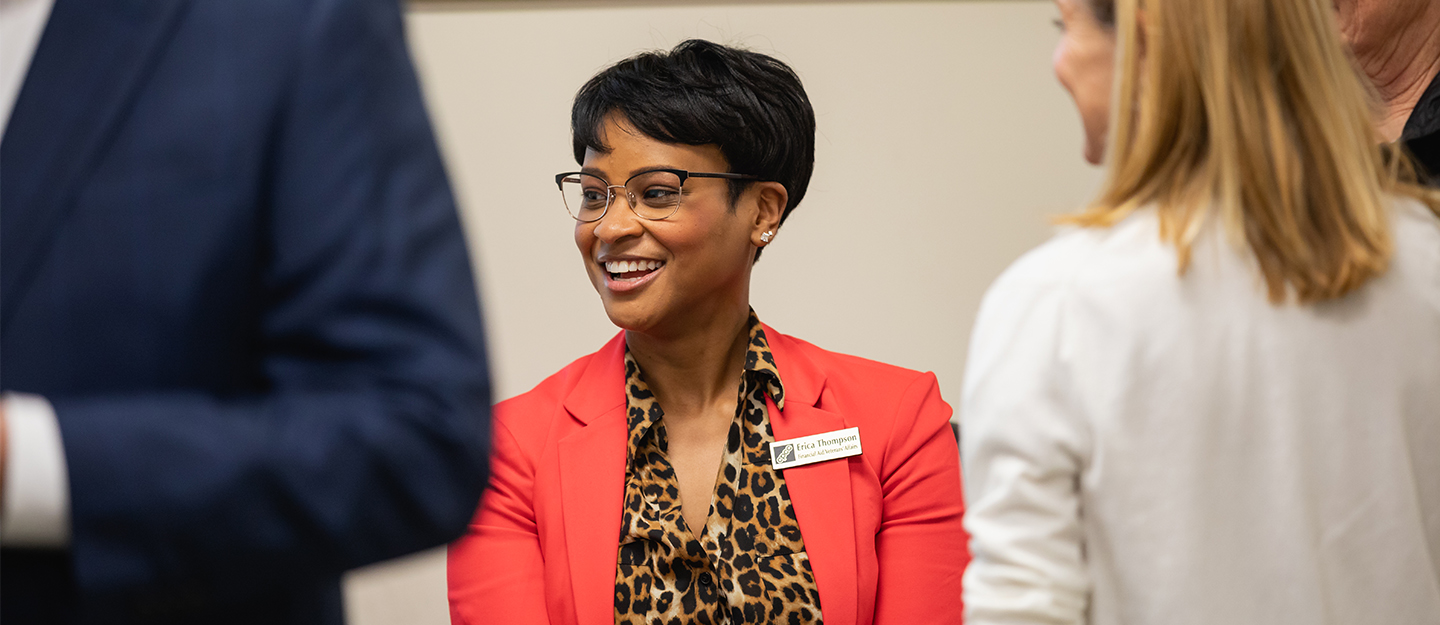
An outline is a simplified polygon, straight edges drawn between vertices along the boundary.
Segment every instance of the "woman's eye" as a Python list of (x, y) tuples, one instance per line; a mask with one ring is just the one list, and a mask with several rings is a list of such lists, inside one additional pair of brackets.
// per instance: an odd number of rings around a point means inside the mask
[(606, 192), (594, 189), (587, 189), (582, 194), (584, 201), (588, 203), (604, 203), (608, 197)]
[(678, 199), (679, 195), (679, 190), (670, 188), (660, 187), (652, 187), (645, 190), (642, 197), (648, 203), (672, 203)]

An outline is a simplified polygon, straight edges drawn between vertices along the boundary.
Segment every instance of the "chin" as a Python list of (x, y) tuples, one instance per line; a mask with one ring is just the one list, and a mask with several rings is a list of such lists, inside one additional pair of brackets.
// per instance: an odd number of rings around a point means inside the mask
[(1103, 143), (1099, 144), (1088, 142), (1084, 148), (1083, 153), (1084, 158), (1089, 164), (1098, 166), (1103, 164), (1105, 153), (1105, 149)]
[(608, 319), (618, 328), (626, 331), (647, 334), (656, 327), (659, 322), (657, 311), (650, 310), (636, 301), (618, 301), (614, 299), (602, 296), (602, 302)]
[(629, 332), (643, 332), (648, 325), (643, 319), (640, 319), (633, 315), (629, 315), (616, 311), (609, 307), (606, 307), (606, 314), (611, 323), (619, 329)]

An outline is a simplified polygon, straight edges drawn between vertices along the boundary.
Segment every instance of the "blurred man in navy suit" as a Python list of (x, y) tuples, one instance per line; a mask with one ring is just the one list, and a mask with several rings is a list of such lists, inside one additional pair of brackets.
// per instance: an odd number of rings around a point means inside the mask
[(4, 388), (3, 502), (0, 619), (6, 623), (340, 623), (343, 619), (338, 578), (344, 570), (441, 544), (461, 533), (483, 488), (489, 391), (478, 305), (458, 218), (403, 37), (402, 13), (395, 0), (0, 0), (0, 105), (10, 106), (0, 147), (0, 387)]

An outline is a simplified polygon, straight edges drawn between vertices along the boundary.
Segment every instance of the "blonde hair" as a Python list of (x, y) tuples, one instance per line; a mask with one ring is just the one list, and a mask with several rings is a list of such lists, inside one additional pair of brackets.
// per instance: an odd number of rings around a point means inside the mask
[(1415, 166), (1401, 148), (1383, 144), (1375, 128), (1371, 94), (1340, 42), (1331, 0), (1116, 0), (1117, 63), (1111, 115), (1107, 180), (1092, 206), (1063, 221), (1098, 228), (1114, 224), (1144, 205), (1156, 205), (1162, 239), (1176, 246), (1182, 275), (1190, 262), (1191, 246), (1209, 218), (1218, 217), (1231, 236), (1245, 241), (1258, 262), (1271, 302), (1282, 303), (1292, 294), (1302, 304), (1342, 297), (1385, 271), (1393, 252), (1388, 205), (1395, 196), (1419, 198), (1440, 216), (1440, 194), (1416, 184)]

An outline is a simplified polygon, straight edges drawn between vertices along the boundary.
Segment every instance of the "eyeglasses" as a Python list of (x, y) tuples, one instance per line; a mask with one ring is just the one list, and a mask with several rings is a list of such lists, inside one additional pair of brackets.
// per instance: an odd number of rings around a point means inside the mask
[(622, 185), (612, 185), (598, 176), (581, 172), (558, 173), (555, 178), (568, 212), (575, 220), (586, 223), (598, 221), (605, 215), (617, 194), (616, 189), (624, 189), (631, 210), (640, 217), (649, 220), (663, 220), (675, 214), (681, 206), (685, 181), (690, 178), (717, 178), (731, 180), (761, 180), (758, 176), (748, 174), (693, 172), (675, 169), (655, 169), (635, 174)]

